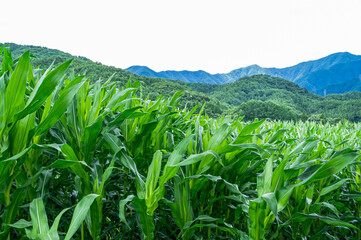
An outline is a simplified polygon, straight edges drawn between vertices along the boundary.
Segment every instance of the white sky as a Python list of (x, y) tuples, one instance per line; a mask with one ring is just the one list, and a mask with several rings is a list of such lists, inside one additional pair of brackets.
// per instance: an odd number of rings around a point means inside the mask
[(0, 2), (0, 42), (10, 42), (43, 46), (58, 49), (76, 55), (81, 55), (108, 65), (124, 68), (134, 65), (145, 65), (155, 70), (204, 70), (212, 73), (225, 72), (241, 67), (256, 64), (265, 67), (286, 67), (304, 61), (320, 58), (335, 52), (345, 51), (361, 55), (361, 0), (197, 0), (105, 0), (101, 1), (65, 0), (60, 1), (46, 0), (12, 0)]

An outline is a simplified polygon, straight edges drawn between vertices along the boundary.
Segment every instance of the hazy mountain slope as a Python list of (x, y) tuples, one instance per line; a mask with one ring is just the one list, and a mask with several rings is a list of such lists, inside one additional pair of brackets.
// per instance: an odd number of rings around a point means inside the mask
[[(303, 78), (308, 75), (312, 72), (323, 70), (327, 70), (334, 66), (338, 64), (347, 63), (352, 63), (350, 62), (361, 60), (361, 56), (351, 54), (347, 52), (342, 52), (338, 53), (335, 53), (320, 59), (304, 62), (298, 64), (290, 67), (282, 68), (268, 68), (267, 74), (271, 75), (278, 74), (278, 77), (284, 78), (293, 82)], [(301, 80), (297, 82), (302, 82)]]
[(259, 66), (255, 64), (256, 65), (251, 65), (247, 67), (237, 69), (225, 74), (214, 74), (222, 79), (223, 79), (223, 83), (230, 83), (235, 81), (243, 77), (262, 74), (268, 74), (266, 69)]
[[(342, 63), (334, 65), (327, 69), (323, 69), (312, 72), (302, 78), (296, 80), (295, 83), (299, 84), (300, 86), (304, 86), (308, 89), (313, 92), (319, 92), (324, 90), (326, 86), (330, 85), (341, 84), (345, 84), (353, 79), (360, 78), (361, 74), (361, 60), (359, 61), (354, 61), (346, 63)], [(345, 88), (346, 84), (342, 89), (345, 91), (339, 93), (354, 91), (351, 88)]]
[(329, 85), (323, 88), (325, 89), (323, 90), (321, 88), (318, 93), (319, 94), (321, 95), (324, 94), (324, 90), (325, 90), (327, 94), (338, 94), (348, 92), (352, 92), (357, 91), (361, 92), (361, 79), (359, 78), (355, 78), (349, 81), (336, 84)]
[(157, 77), (157, 75), (158, 73), (149, 68), (145, 66), (133, 66), (127, 69), (127, 71), (129, 71), (133, 73), (137, 74), (141, 76), (153, 77)]
[[(359, 76), (361, 73), (361, 56), (351, 54), (347, 52), (342, 52), (340, 53), (336, 53), (320, 59), (300, 63), (291, 67), (281, 68), (263, 68), (257, 65), (253, 65), (246, 67), (234, 70), (228, 73), (212, 74), (202, 71), (168, 71), (156, 72), (144, 66), (134, 66), (127, 69), (132, 72), (141, 75), (153, 77), (167, 78), (177, 80), (181, 80), (187, 82), (210, 83), (224, 84), (233, 82), (243, 77), (261, 74), (265, 74), (286, 79), (296, 83), (302, 87), (306, 87), (310, 92), (319, 93), (321, 89), (328, 85), (349, 81), (349, 80)], [(345, 89), (345, 91), (351, 91), (351, 89)]]
[(154, 77), (170, 79), (175, 80), (180, 80), (186, 82), (211, 83), (209, 84), (220, 84), (224, 83), (223, 78), (222, 76), (213, 75), (204, 71), (163, 71), (157, 72), (145, 66), (133, 66), (126, 69), (126, 70), (139, 75), (143, 76)]

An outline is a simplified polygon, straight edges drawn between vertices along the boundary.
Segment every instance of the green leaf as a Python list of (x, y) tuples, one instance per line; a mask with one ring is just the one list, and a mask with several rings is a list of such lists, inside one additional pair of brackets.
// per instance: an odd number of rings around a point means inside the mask
[(32, 201), (30, 205), (30, 214), (32, 222), (33, 228), (32, 232), (32, 236), (37, 236), (38, 234), (42, 234), (47, 233), (49, 229), (47, 216), (46, 213), (42, 198), (37, 198)]
[(117, 103), (123, 100), (128, 97), (130, 93), (136, 90), (135, 88), (127, 88), (123, 90), (118, 92), (112, 96), (108, 103), (106, 107), (107, 108), (111, 109), (115, 107)]
[(190, 165), (196, 163), (200, 161), (206, 156), (211, 155), (215, 157), (217, 159), (219, 159), (219, 156), (214, 152), (210, 150), (199, 154), (191, 155), (186, 159), (175, 165), (172, 166), (185, 166)]
[(15, 118), (24, 117), (40, 108), (45, 101), (51, 94), (55, 89), (64, 75), (72, 60), (69, 60), (58, 67), (49, 73), (45, 75), (38, 81), (29, 98), (24, 109), (16, 114)]
[(103, 118), (99, 117), (90, 125), (85, 128), (84, 134), (82, 140), (82, 141), (84, 148), (84, 157), (88, 164), (91, 164), (91, 160), (93, 159), (93, 155), (96, 149), (97, 145), (102, 139), (100, 134), (102, 127)]
[(349, 149), (344, 149), (346, 150), (339, 151), (334, 154), (331, 158), (330, 160), (325, 163), (320, 167), (315, 169), (308, 177), (296, 185), (298, 186), (311, 183), (312, 182), (331, 176), (334, 174), (338, 173), (345, 167), (349, 164), (356, 160), (359, 156), (357, 152)]
[(23, 219), (20, 219), (20, 220), (16, 222), (13, 224), (8, 224), (9, 226), (20, 229), (25, 228), (31, 227), (32, 226), (32, 222), (27, 221)]
[(217, 147), (223, 142), (230, 132), (229, 125), (227, 124), (223, 124), (216, 132), (209, 141), (207, 148), (207, 150), (213, 150)]
[(321, 196), (323, 196), (335, 190), (340, 188), (345, 182), (349, 180), (350, 179), (343, 179), (334, 184), (333, 185), (322, 188), (320, 195)]
[(279, 130), (273, 134), (273, 135), (268, 141), (268, 143), (273, 143), (279, 139), (286, 131), (289, 131), (286, 129), (281, 129)]
[[(82, 162), (78, 161), (78, 158), (75, 153), (73, 149), (67, 144), (63, 144), (62, 148), (61, 146), (61, 151), (64, 156), (66, 160), (73, 162), (73, 161), (77, 161), (80, 163)], [(80, 177), (85, 180), (85, 179), (89, 179), (89, 177), (87, 173), (85, 171), (80, 164), (70, 164), (69, 167)], [(60, 163), (59, 161), (58, 163)]]
[(49, 236), (51, 240), (59, 240), (58, 228), (60, 220), (63, 214), (71, 208), (65, 208), (67, 209), (63, 209), (58, 215), (55, 219), (47, 235)]
[(65, 240), (70, 240), (75, 233), (83, 222), (93, 202), (99, 195), (94, 194), (90, 194), (86, 196), (77, 204), (77, 205), (74, 211), (69, 228), (65, 237)]
[(66, 160), (62, 159), (59, 159), (57, 160), (45, 168), (47, 169), (54, 168), (58, 168), (60, 169), (75, 166), (73, 165), (81, 164), (85, 166), (89, 167), (85, 162), (81, 161)]
[(82, 76), (75, 78), (71, 83), (66, 86), (62, 93), (56, 101), (50, 111), (46, 117), (38, 126), (35, 130), (34, 133), (35, 136), (39, 135), (49, 130), (60, 118), (64, 113), (70, 104), (72, 102), (75, 95), (79, 90), (82, 85), (84, 84), (85, 80), (83, 76)]
[[(222, 231), (225, 231), (229, 233), (234, 237), (236, 235), (232, 225), (225, 223), (222, 219), (218, 218), (211, 217), (207, 215), (200, 215), (195, 219), (191, 221), (188, 221), (184, 226), (178, 236), (178, 238), (183, 237), (184, 237), (186, 233), (190, 230), (196, 228), (204, 228), (202, 227), (211, 228), (216, 228)], [(199, 221), (200, 223), (197, 224), (193, 224)], [(221, 226), (218, 224), (221, 224), (225, 226)]]
[(262, 197), (266, 202), (275, 216), (277, 216), (278, 211), (277, 210), (277, 201), (275, 193), (271, 192), (272, 193), (267, 193), (263, 195), (262, 196)]
[(138, 106), (136, 107), (124, 110), (123, 112), (116, 116), (114, 120), (107, 125), (110, 126), (111, 126), (119, 124), (124, 120), (130, 118), (133, 113), (139, 109), (142, 109), (142, 107)]
[(248, 223), (249, 231), (249, 235), (251, 239), (257, 240), (261, 240), (264, 238), (265, 232), (264, 219), (265, 221), (265, 205), (266, 207), (264, 200), (260, 198), (256, 199), (249, 202), (249, 211), (248, 209), (249, 215), (249, 225)]
[[(265, 119), (263, 119), (263, 120), (249, 124), (243, 127), (241, 131), (238, 136), (241, 136), (249, 134), (252, 132), (264, 123)], [(237, 144), (236, 142), (235, 144)]]
[(5, 122), (7, 123), (11, 123), (14, 115), (17, 110), (18, 110), (20, 106), (24, 104), (24, 97), (26, 88), (26, 84), (28, 76), (28, 72), (30, 68), (30, 55), (28, 51), (22, 55), (14, 71), (11, 75), (8, 86), (7, 85), (5, 96), (5, 111), (6, 115)]
[(0, 49), (0, 54), (4, 51), (2, 62), (2, 72), (12, 71), (12, 67), (14, 64), (11, 54), (11, 50), (10, 52), (6, 47), (5, 49), (3, 45)]
[(5, 129), (6, 114), (5, 109), (5, 98), (6, 88), (4, 76), (1, 76), (0, 79), (0, 144), (2, 140), (2, 133)]
[(299, 222), (303, 222), (307, 220), (308, 219), (319, 219), (324, 222), (330, 225), (334, 225), (344, 227), (351, 228), (359, 230), (359, 228), (358, 228), (352, 224), (329, 216), (323, 216), (315, 213), (307, 214), (301, 213), (297, 213), (293, 218), (294, 221)]
[(162, 158), (162, 154), (160, 150), (159, 150), (155, 152), (152, 162), (148, 169), (147, 180), (146, 178), (145, 187), (145, 195), (146, 199), (152, 198), (151, 197), (157, 185), (161, 169)]
[(154, 221), (152, 216), (147, 213), (147, 209), (146, 204), (144, 199), (139, 199), (138, 197), (134, 197), (133, 200), (137, 214), (137, 216), (138, 224), (141, 230), (141, 238), (145, 240), (153, 240), (154, 238)]
[(259, 196), (261, 196), (264, 194), (271, 192), (272, 180), (273, 161), (273, 157), (271, 156), (267, 161), (266, 165), (265, 165), (263, 173), (257, 177), (257, 191)]
[(279, 212), (283, 210), (286, 207), (295, 186), (293, 185), (289, 185), (284, 187), (283, 187), (279, 189), (276, 193), (277, 201), (277, 211)]
[(114, 157), (113, 157), (111, 162), (107, 168), (104, 172), (100, 186), (97, 192), (97, 194), (101, 195), (102, 197), (104, 194), (104, 187), (106, 183), (110, 177), (114, 168), (115, 160), (115, 156), (116, 158), (115, 154)]
[(25, 189), (21, 188), (18, 188), (13, 191), (10, 205), (8, 205), (5, 209), (3, 217), (3, 223), (7, 223), (8, 224), (12, 223), (15, 219), (19, 211), (20, 206), (21, 206), (25, 199), (26, 195), (25, 193), (24, 195)]
[(159, 184), (160, 187), (164, 187), (164, 184), (178, 172), (179, 166), (173, 167), (174, 166), (178, 164), (181, 160), (183, 155), (186, 151), (189, 144), (193, 139), (194, 137), (192, 134), (184, 139), (177, 145), (169, 158), (165, 167), (164, 168), (162, 176), (160, 177)]
[(119, 201), (119, 215), (120, 221), (124, 223), (129, 227), (129, 226), (126, 220), (125, 213), (125, 206), (128, 202), (132, 201), (135, 196), (133, 195), (129, 195), (127, 198)]
[(170, 99), (169, 105), (173, 107), (176, 105), (179, 100), (179, 99), (181, 95), (184, 91), (185, 90), (181, 90), (179, 91), (178, 91), (175, 93), (174, 94), (172, 98), (173, 99)]
[(138, 171), (136, 164), (132, 158), (126, 154), (124, 150), (125, 148), (124, 144), (114, 135), (109, 133), (104, 133), (103, 136), (105, 141), (113, 152), (113, 154), (118, 156), (119, 157), (122, 164), (127, 168), (133, 172), (133, 173), (136, 177), (136, 181), (137, 187), (143, 190), (145, 190), (145, 184), (140, 173)]

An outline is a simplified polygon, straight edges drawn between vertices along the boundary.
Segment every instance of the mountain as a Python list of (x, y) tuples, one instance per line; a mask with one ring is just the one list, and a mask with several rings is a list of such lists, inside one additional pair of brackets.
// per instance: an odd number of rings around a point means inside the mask
[[(232, 83), (217, 85), (213, 84), (193, 83), (188, 83), (187, 87), (193, 91), (202, 93), (231, 107), (229, 112), (244, 115), (246, 120), (257, 118), (266, 118), (277, 119), (281, 117), (284, 120), (296, 120), (301, 118), (301, 116), (307, 116), (310, 114), (315, 114), (322, 115), (328, 118), (345, 118), (354, 121), (361, 121), (361, 92), (357, 91), (351, 93), (339, 94), (330, 94), (325, 97), (314, 94), (296, 84), (284, 79), (262, 74), (264, 75), (255, 75), (248, 77), (244, 77)], [(360, 82), (350, 83), (353, 87), (360, 87)]]
[[(34, 56), (31, 60), (33, 66), (38, 66), (43, 70), (49, 67), (53, 62), (55, 66), (73, 57), (71, 68), (76, 74), (85, 73), (94, 82), (100, 79), (111, 79), (121, 84), (126, 84), (129, 79), (142, 82), (142, 87), (138, 97), (156, 99), (159, 95), (172, 96), (176, 91), (184, 90), (183, 95), (178, 107), (191, 109), (195, 106), (205, 104), (205, 110), (209, 116), (218, 117), (226, 114), (237, 115), (244, 115), (245, 119), (262, 118), (267, 118), (283, 120), (298, 120), (319, 115), (331, 119), (345, 118), (351, 121), (361, 121), (361, 92), (356, 91), (351, 93), (339, 94), (330, 94), (325, 97), (314, 94), (294, 83), (284, 79), (267, 75), (263, 71), (261, 74), (253, 75), (264, 69), (256, 65), (250, 66), (239, 71), (234, 71), (232, 75), (252, 74), (252, 76), (239, 78), (238, 80), (224, 84), (190, 83), (178, 80), (141, 76), (119, 68), (104, 65), (98, 62), (94, 62), (85, 57), (72, 55), (55, 49), (49, 49), (44, 47), (20, 45), (9, 43), (13, 56), (17, 58), (27, 50)], [(361, 84), (358, 76), (345, 84), (327, 85), (327, 91), (333, 93), (344, 92), (343, 88), (360, 90)], [(341, 55), (330, 56), (339, 60), (325, 59), (323, 65), (331, 65), (330, 62), (339, 62), (330, 67), (334, 71), (342, 71), (346, 68), (341, 65), (348, 60), (342, 61)], [(316, 64), (307, 64), (308, 69), (313, 69), (315, 73), (322, 70), (316, 70)], [(301, 64), (298, 69), (306, 69), (306, 64)], [(289, 75), (293, 72), (296, 76), (297, 71), (288, 70)], [(148, 68), (142, 70), (152, 73)], [(311, 81), (313, 76), (307, 75)], [(0, 69), (2, 60), (0, 55)], [(348, 55), (352, 58), (355, 55)], [(349, 76), (355, 74), (351, 72)]]
[[(257, 65), (253, 65), (246, 67), (234, 70), (228, 73), (212, 74), (202, 71), (168, 71), (156, 72), (145, 66), (133, 66), (126, 69), (129, 71), (144, 76), (164, 78), (188, 82), (192, 82), (218, 84), (230, 83), (235, 81), (242, 77), (263, 74), (286, 79), (295, 83), (302, 87), (306, 87), (311, 92), (319, 94), (323, 94), (324, 90), (327, 86), (346, 82), (361, 76), (361, 56), (352, 54), (347, 52), (339, 52), (320, 59), (300, 63), (296, 65), (284, 68), (263, 68)], [(344, 89), (344, 92), (348, 91), (352, 91), (352, 89)]]
[(361, 79), (359, 78), (355, 78), (349, 81), (336, 84), (329, 85), (325, 87), (323, 92), (322, 92), (317, 93), (321, 95), (325, 93), (328, 94), (339, 94), (347, 92), (352, 92), (357, 91), (361, 92)]
[[(328, 86), (338, 84), (344, 84), (350, 81), (361, 78), (361, 59), (357, 61), (353, 61), (346, 63), (342, 63), (336, 64), (332, 66), (327, 69), (322, 69), (315, 71), (311, 72), (305, 76), (296, 80), (295, 83), (305, 87), (311, 91), (316, 93), (325, 89), (327, 90)], [(345, 85), (342, 92), (337, 92), (339, 93), (350, 92), (354, 90), (351, 88), (345, 88)]]
[(224, 83), (222, 79), (223, 78), (216, 75), (213, 75), (204, 71), (165, 71), (157, 72), (145, 66), (133, 66), (126, 69), (126, 70), (139, 75), (144, 76), (150, 77), (163, 78), (175, 80), (180, 80), (186, 82), (194, 82), (203, 83), (216, 84), (220, 84)]

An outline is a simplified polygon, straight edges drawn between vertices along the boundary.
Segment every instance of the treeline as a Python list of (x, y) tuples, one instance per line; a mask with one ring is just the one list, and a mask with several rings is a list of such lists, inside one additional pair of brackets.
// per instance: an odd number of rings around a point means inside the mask
[[(218, 117), (225, 114), (236, 115), (244, 115), (246, 119), (263, 118), (268, 118), (276, 120), (296, 120), (319, 119), (325, 121), (337, 121), (342, 119), (346, 119), (353, 122), (361, 121), (361, 92), (356, 92), (341, 94), (334, 94), (324, 97), (310, 93), (305, 88), (301, 88), (296, 84), (286, 80), (266, 75), (256, 75), (249, 77), (245, 77), (233, 83), (220, 85), (199, 83), (187, 83), (180, 81), (157, 78), (151, 78), (137, 75), (119, 68), (104, 65), (98, 62), (94, 62), (84, 57), (79, 56), (74, 59), (71, 67), (76, 74), (80, 73), (85, 74), (94, 82), (101, 78), (106, 80), (113, 75), (113, 79), (125, 83), (130, 79), (142, 82), (142, 89), (141, 94), (143, 98), (147, 98), (154, 100), (160, 95), (171, 96), (176, 92), (180, 90), (185, 90), (184, 96), (180, 101), (179, 108), (186, 107), (191, 108), (197, 105), (201, 105), (205, 104), (205, 112), (212, 117)], [(31, 60), (33, 65), (45, 69), (54, 62), (55, 66), (75, 56), (56, 50), (34, 46), (25, 46), (9, 43), (13, 56), (19, 56), (24, 52), (29, 50), (33, 56)]]
[(361, 93), (357, 91), (351, 93), (339, 94), (332, 94), (325, 97), (308, 92), (307, 89), (299, 87), (298, 85), (286, 80), (266, 75), (255, 75), (250, 77), (245, 77), (233, 83), (221, 85), (199, 84), (188, 84), (188, 87), (195, 91), (198, 91), (227, 105), (229, 109), (226, 113), (245, 115), (246, 119), (263, 118), (268, 118), (278, 120), (298, 120), (317, 119), (317, 116), (324, 116), (319, 119), (334, 121), (344, 119), (355, 122), (361, 121)]

